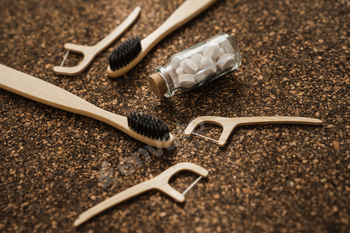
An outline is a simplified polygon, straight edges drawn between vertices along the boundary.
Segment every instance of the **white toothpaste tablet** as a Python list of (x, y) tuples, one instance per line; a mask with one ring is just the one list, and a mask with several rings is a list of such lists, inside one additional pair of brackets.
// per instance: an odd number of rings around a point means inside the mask
[(206, 57), (212, 57), (213, 53), (214, 53), (214, 49), (213, 46), (207, 46), (207, 47), (203, 49), (203, 56)]
[(223, 41), (225, 42), (221, 43), (221, 48), (223, 48), (225, 53), (235, 53), (231, 45), (228, 41)]
[(183, 69), (181, 68), (183, 67), (178, 67), (176, 70), (176, 74), (179, 76), (185, 73)]
[(176, 56), (172, 58), (171, 63), (172, 68), (175, 69), (178, 67), (181, 60), (180, 57)]
[(225, 70), (230, 67), (234, 65), (235, 61), (235, 59), (232, 54), (228, 53), (227, 53), (221, 57), (220, 58), (218, 62), (218, 66), (219, 66), (221, 70)]
[(208, 57), (210, 57), (215, 60), (216, 59), (219, 57), (220, 50), (220, 46), (218, 44), (214, 44), (216, 45), (209, 46), (205, 48), (204, 48), (203, 52), (203, 56)]
[(220, 48), (219, 52), (219, 56), (220, 58), (225, 54), (225, 50), (222, 48)]
[(193, 55), (191, 58), (191, 60), (197, 64), (198, 68), (199, 69), (203, 68), (201, 66), (201, 61), (203, 58), (203, 56), (202, 55), (198, 53), (198, 54)]
[(184, 59), (184, 60), (180, 62), (180, 66), (181, 66), (185, 73), (190, 74), (194, 74), (198, 71), (198, 67), (197, 64), (190, 59), (188, 58)]
[(194, 86), (195, 84), (195, 82), (194, 75), (190, 74), (183, 74), (178, 77), (179, 86), (180, 86), (184, 88), (190, 88)]
[(201, 61), (202, 69), (205, 69), (207, 74), (211, 74), (216, 72), (217, 68), (212, 58), (208, 57), (204, 57)]
[(214, 44), (216, 45), (213, 45), (213, 52), (212, 56), (211, 56), (213, 60), (215, 60), (219, 57), (220, 53), (220, 46), (218, 44)]

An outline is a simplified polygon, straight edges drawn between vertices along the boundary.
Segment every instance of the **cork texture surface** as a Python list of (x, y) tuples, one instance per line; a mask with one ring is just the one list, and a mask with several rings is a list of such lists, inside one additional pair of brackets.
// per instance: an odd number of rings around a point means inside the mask
[[(261, 0), (219, 0), (203, 13), (165, 38), (133, 69), (121, 78), (111, 79), (105, 73), (110, 52), (123, 41), (135, 35), (143, 39), (161, 25), (184, 0), (99, 0), (16, 1), (0, 0), (0, 63), (56, 85), (103, 109), (125, 116), (131, 111), (144, 111), (163, 119), (176, 137), (176, 147), (171, 150), (162, 149), (155, 155), (149, 147), (104, 123), (38, 103), (4, 90), (0, 90), (0, 232), (238, 232), (350, 232), (350, 75), (350, 0), (283, 0), (279, 1)], [(242, 53), (242, 65), (236, 70), (194, 91), (187, 93), (176, 93), (173, 97), (159, 101), (153, 93), (147, 79), (156, 66), (164, 66), (171, 55), (221, 32), (226, 32), (234, 37)], [(200, 180), (186, 195), (184, 203), (179, 204), (169, 197), (157, 191), (148, 192), (107, 210), (75, 229), (72, 225), (79, 214), (102, 201), (132, 186), (152, 178), (179, 162), (192, 162), (209, 170), (208, 178)], [(291, 125), (240, 126), (231, 134), (225, 147), (220, 148), (215, 142), (195, 136), (190, 139), (183, 138), (184, 129), (191, 120), (200, 116), (243, 117), (256, 116), (293, 116), (317, 118), (323, 120), (323, 126)], [(133, 26), (115, 43), (99, 55), (83, 73), (72, 77), (56, 75), (52, 68), (60, 64), (65, 54), (64, 43), (94, 45), (107, 35), (128, 16), (137, 5), (141, 5), (141, 14)], [(182, 172), (171, 179), (170, 184), (181, 193), (198, 177), (190, 172)], [(202, 130), (204, 136), (219, 139), (221, 129), (218, 125), (206, 124)], [(76, 66), (83, 57), (71, 52), (64, 66)], [(146, 151), (150, 158), (141, 154)]]

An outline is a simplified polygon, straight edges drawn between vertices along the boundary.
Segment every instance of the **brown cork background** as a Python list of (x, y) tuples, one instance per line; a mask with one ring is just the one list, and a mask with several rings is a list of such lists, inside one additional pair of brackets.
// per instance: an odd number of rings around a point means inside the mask
[[(160, 158), (153, 155), (146, 145), (99, 121), (60, 110), (36, 102), (0, 89), (0, 232), (287, 232), (350, 232), (350, 127), (349, 123), (350, 105), (350, 0), (219, 0), (206, 11), (164, 39), (130, 72), (118, 79), (110, 79), (105, 73), (110, 52), (122, 41), (134, 35), (144, 38), (164, 22), (184, 0), (84, 0), (0, 0), (0, 63), (34, 76), (58, 86), (106, 110), (123, 115), (133, 110), (151, 113), (163, 119), (177, 138), (175, 150), (163, 150)], [(232, 34), (242, 52), (242, 65), (236, 70), (190, 93), (178, 93), (171, 98), (159, 101), (151, 91), (147, 78), (156, 66), (164, 65), (171, 55), (221, 32)], [(203, 179), (187, 193), (185, 203), (179, 204), (169, 197), (156, 191), (146, 193), (112, 208), (93, 218), (78, 228), (73, 228), (73, 222), (81, 213), (109, 197), (134, 185), (152, 178), (178, 162), (192, 162), (209, 170), (209, 179)], [(239, 127), (232, 133), (223, 149), (213, 142), (195, 136), (188, 140), (183, 137), (183, 130), (193, 118), (204, 115), (231, 117), (268, 116), (294, 116), (318, 118), (324, 122), (323, 126), (289, 125), (268, 125)], [(108, 49), (100, 54), (82, 74), (72, 77), (56, 75), (52, 67), (60, 64), (65, 54), (64, 43), (68, 42), (93, 46), (120, 24), (138, 4), (142, 7), (140, 16), (134, 25)], [(198, 176), (185, 171), (171, 179), (170, 184), (182, 193)], [(206, 125), (202, 134), (218, 139), (221, 128), (214, 125)], [(152, 156), (150, 161), (141, 156), (141, 161), (134, 161), (132, 155), (143, 148)], [(77, 65), (82, 57), (71, 52), (64, 66)], [(118, 169), (124, 167), (123, 160), (129, 163), (128, 175)]]

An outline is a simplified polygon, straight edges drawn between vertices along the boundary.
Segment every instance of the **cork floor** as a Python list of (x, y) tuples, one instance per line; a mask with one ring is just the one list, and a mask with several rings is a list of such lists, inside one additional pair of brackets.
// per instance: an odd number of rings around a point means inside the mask
[[(350, 0), (280, 0), (219, 0), (206, 11), (162, 40), (135, 68), (121, 78), (111, 79), (105, 73), (108, 63), (108, 56), (119, 43), (134, 35), (144, 38), (160, 26), (184, 0), (113, 0), (56, 0), (32, 0), (20, 1), (0, 0), (0, 63), (54, 84), (106, 110), (125, 116), (132, 110), (150, 113), (163, 119), (176, 137), (176, 147), (172, 150), (162, 150), (157, 158), (146, 145), (99, 121), (53, 108), (0, 89), (0, 232), (294, 232), (350, 232), (350, 127), (349, 123), (350, 103)], [(155, 67), (165, 65), (171, 55), (221, 32), (225, 32), (235, 37), (242, 54), (242, 64), (238, 69), (207, 85), (188, 93), (178, 93), (166, 100), (158, 100), (152, 92), (146, 77), (153, 73)], [(192, 162), (209, 170), (209, 178), (203, 179), (186, 194), (183, 205), (157, 191), (149, 192), (109, 209), (77, 228), (72, 225), (79, 214), (109, 197), (134, 185), (152, 178), (179, 162)], [(183, 138), (184, 129), (193, 118), (204, 115), (228, 117), (269, 116), (294, 116), (318, 118), (323, 121), (323, 126), (291, 125), (267, 125), (238, 127), (232, 134), (223, 148), (208, 140), (195, 136), (190, 139)], [(120, 24), (137, 5), (141, 5), (141, 15), (135, 23), (121, 38), (99, 55), (83, 73), (72, 77), (56, 75), (52, 68), (60, 64), (65, 53), (64, 43), (68, 42), (93, 46)], [(171, 179), (170, 184), (180, 192), (184, 191), (198, 176), (184, 171)], [(202, 135), (218, 139), (221, 131), (220, 127), (206, 123)], [(83, 57), (71, 52), (64, 66), (75, 66)], [(139, 162), (132, 159), (142, 150), (150, 154), (150, 160), (140, 155)], [(122, 171), (126, 161), (129, 171)]]

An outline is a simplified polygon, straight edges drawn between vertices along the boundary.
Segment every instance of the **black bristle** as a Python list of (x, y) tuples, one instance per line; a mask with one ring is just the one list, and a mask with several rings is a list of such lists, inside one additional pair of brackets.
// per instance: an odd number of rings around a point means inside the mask
[(150, 135), (149, 137), (153, 139), (155, 138), (154, 131), (155, 131), (154, 127), (155, 126), (151, 124), (150, 127), (150, 133), (149, 131)]
[(115, 49), (113, 51), (110, 55), (109, 57), (109, 61), (110, 69), (114, 71), (118, 69), (120, 69), (127, 65), (131, 62), (138, 56), (142, 49), (141, 45), (141, 41), (139, 37), (137, 36), (129, 39), (124, 42)]
[(131, 120), (132, 116), (130, 115), (127, 116), (128, 125), (130, 128), (131, 124)]
[(150, 137), (150, 125), (146, 123), (145, 126), (145, 136)]
[(154, 128), (154, 137), (158, 139), (161, 138), (160, 135), (161, 134), (159, 125), (155, 125)]
[(161, 120), (158, 118), (148, 114), (142, 113), (136, 112), (138, 113), (132, 112), (127, 116), (128, 125), (129, 127), (138, 133), (147, 137), (154, 139), (163, 140), (167, 140), (169, 137), (169, 129), (166, 123), (165, 123)]

